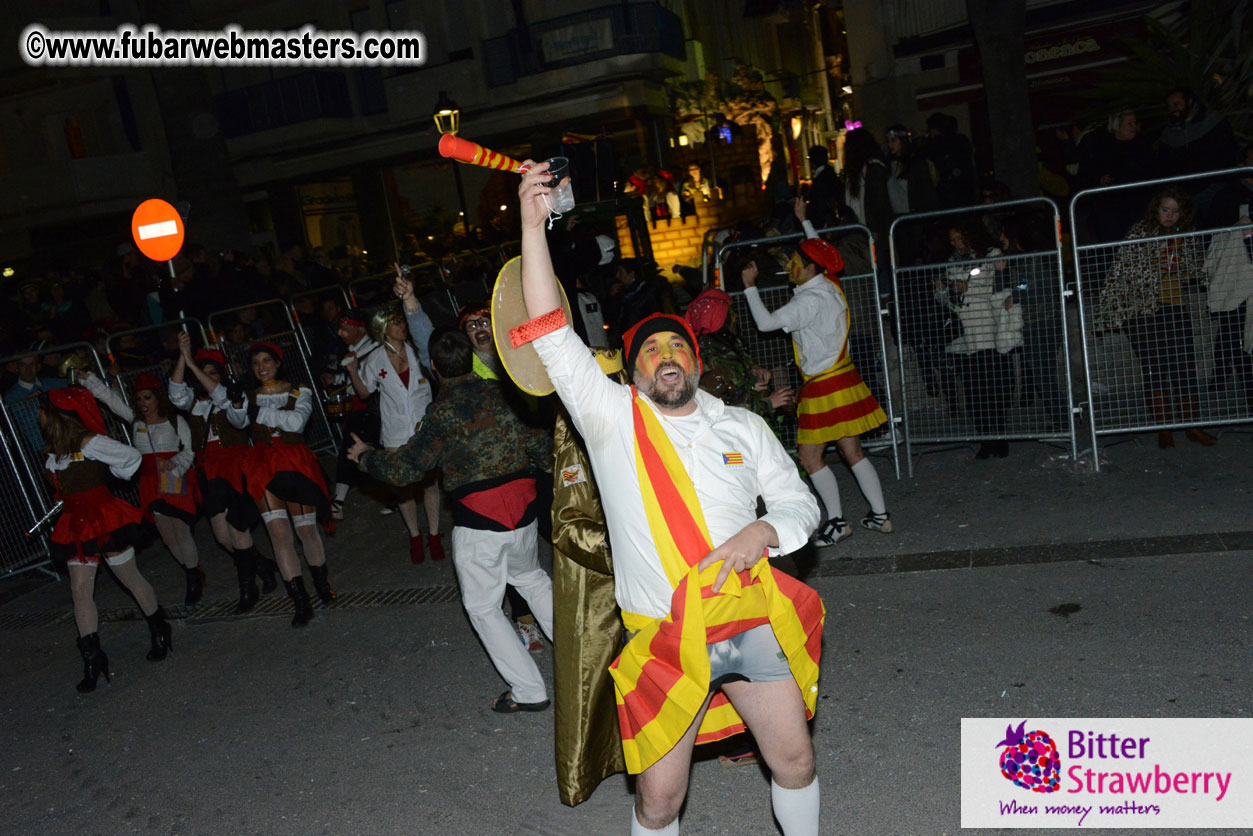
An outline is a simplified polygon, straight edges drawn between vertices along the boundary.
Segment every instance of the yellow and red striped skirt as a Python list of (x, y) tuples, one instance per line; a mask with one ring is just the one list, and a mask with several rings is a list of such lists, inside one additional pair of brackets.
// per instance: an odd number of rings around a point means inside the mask
[(871, 393), (851, 360), (846, 357), (829, 369), (805, 380), (802, 386), (798, 403), (798, 444), (822, 444), (842, 438), (858, 436), (878, 427), (886, 422), (886, 415), (878, 402)]

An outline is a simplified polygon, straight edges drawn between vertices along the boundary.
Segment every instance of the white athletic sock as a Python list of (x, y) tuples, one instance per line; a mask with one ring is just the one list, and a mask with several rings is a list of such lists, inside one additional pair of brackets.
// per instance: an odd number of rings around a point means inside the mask
[(843, 516), (838, 487), (834, 474), (828, 465), (819, 470), (810, 474), (813, 485), (826, 510), (828, 518), (832, 519)]
[(852, 466), (851, 470), (857, 481), (859, 488), (868, 502), (873, 513), (879, 515), (886, 513), (886, 509), (880, 480), (874, 467), (869, 458), (864, 458), (856, 464)]
[(335, 488), (334, 501), (341, 503), (345, 501), (350, 489), (350, 485), (343, 483), (336, 483)]
[(645, 828), (639, 821), (636, 815), (634, 806), (633, 804), (631, 818), (631, 836), (678, 836), (679, 832), (678, 817), (668, 825), (660, 829), (653, 829)]
[(820, 793), (818, 779), (816, 775), (810, 785), (800, 789), (786, 789), (771, 780), (771, 792), (773, 812), (782, 829), (784, 836), (819, 836)]

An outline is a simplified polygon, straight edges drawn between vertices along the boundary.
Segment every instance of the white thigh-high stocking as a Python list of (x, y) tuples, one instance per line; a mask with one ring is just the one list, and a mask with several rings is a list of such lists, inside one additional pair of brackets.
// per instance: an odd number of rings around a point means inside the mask
[(300, 539), (306, 560), (310, 566), (320, 566), (326, 564), (326, 556), (322, 539), (319, 532), (315, 512), (295, 515), (292, 520), (297, 535)]
[(151, 615), (158, 609), (158, 602), (152, 586), (139, 572), (133, 549), (127, 549), (119, 554), (106, 558), (109, 568), (122, 585), (132, 593), (145, 617)]
[(186, 569), (190, 569), (198, 566), (198, 553), (190, 527), (183, 521), (175, 517), (154, 513), (153, 517), (162, 540), (178, 563)]
[(814, 780), (806, 787), (798, 789), (786, 789), (771, 780), (771, 796), (774, 815), (781, 826), (784, 836), (819, 836), (820, 793), (818, 779), (815, 775)]
[(97, 568), (95, 564), (71, 562), (68, 566), (75, 621), (80, 638), (98, 631), (98, 612), (94, 600), (94, 585)]
[(286, 509), (265, 511), (261, 515), (269, 534), (274, 555), (279, 567), (282, 578), (285, 582), (302, 574), (298, 556), (295, 550), (294, 540)]

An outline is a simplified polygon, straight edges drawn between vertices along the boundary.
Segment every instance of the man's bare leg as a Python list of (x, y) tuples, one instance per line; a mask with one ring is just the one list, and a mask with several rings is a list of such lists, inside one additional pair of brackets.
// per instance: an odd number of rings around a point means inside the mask
[(772, 774), (772, 801), (775, 815), (783, 829), (785, 836), (814, 836), (818, 835), (819, 792), (813, 747), (807, 724), (805, 706), (800, 692), (793, 680), (755, 683), (742, 681), (726, 683), (723, 690), (754, 735), (760, 752)]
[(707, 697), (688, 730), (669, 752), (642, 772), (637, 778), (636, 795), (632, 826), (632, 835), (662, 830), (676, 820), (686, 795), (689, 780), (691, 760), (696, 736), (710, 701)]

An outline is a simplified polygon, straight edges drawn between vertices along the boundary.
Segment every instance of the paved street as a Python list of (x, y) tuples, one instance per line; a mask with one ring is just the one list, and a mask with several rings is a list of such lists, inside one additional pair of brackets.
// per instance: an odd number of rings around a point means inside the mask
[[(229, 565), (199, 534), (210, 584), (205, 603), (192, 612), (178, 606), (173, 655), (160, 664), (144, 661), (147, 629), (113, 583), (100, 580), (101, 638), (113, 666), (113, 681), (84, 696), (72, 688), (80, 675), (66, 585), (15, 577), (0, 584), (0, 696), (6, 752), (0, 782), (6, 832), (35, 836), (72, 833), (251, 834), (625, 834), (632, 797), (622, 776), (612, 777), (579, 809), (560, 805), (552, 775), (552, 713), (500, 716), (487, 705), (502, 688), (457, 602), (451, 565), (409, 565), (399, 519), (379, 517), (370, 500), (354, 494), (351, 518), (331, 543), (332, 579), (342, 599), (301, 632), (288, 627), (289, 606), (275, 594), (253, 615), (234, 617)], [(1253, 438), (1229, 432), (1217, 448), (1164, 451), (1132, 441), (1108, 449), (1109, 466), (1099, 474), (1058, 460), (1046, 446), (1022, 444), (1004, 461), (975, 462), (964, 448), (922, 457), (912, 483), (884, 478), (898, 534), (860, 532), (809, 568), (828, 609), (820, 702), (814, 733), (823, 788), (824, 834), (944, 834), (958, 831), (959, 719), (964, 716), (1249, 717), (1253, 709), (1253, 633), (1247, 596), (1253, 583), (1253, 535), (1248, 515)], [(772, 834), (768, 781), (757, 767), (723, 769), (712, 755), (695, 766), (682, 830), (686, 834)], [(180, 590), (178, 570), (158, 546), (141, 555), (141, 565), (167, 602)], [(863, 513), (851, 479), (839, 475), (850, 517)], [(544, 651), (540, 667), (551, 676), (551, 651)]]

